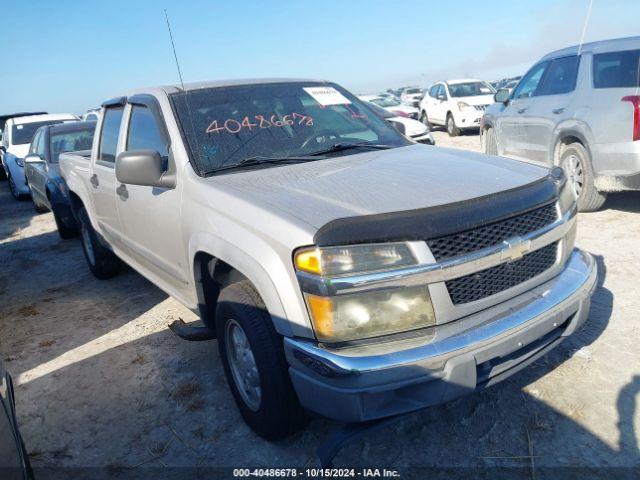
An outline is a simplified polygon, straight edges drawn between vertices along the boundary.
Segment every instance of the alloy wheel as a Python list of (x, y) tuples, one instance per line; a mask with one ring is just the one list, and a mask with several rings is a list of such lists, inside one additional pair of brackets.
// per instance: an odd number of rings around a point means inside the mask
[(584, 173), (581, 159), (577, 155), (571, 154), (564, 161), (562, 166), (566, 173), (569, 181), (577, 198), (581, 194), (584, 183)]
[(260, 408), (262, 393), (259, 374), (256, 362), (247, 336), (240, 324), (235, 319), (231, 319), (226, 323), (225, 336), (225, 344), (228, 362), (234, 382), (246, 406), (253, 411), (257, 411)]

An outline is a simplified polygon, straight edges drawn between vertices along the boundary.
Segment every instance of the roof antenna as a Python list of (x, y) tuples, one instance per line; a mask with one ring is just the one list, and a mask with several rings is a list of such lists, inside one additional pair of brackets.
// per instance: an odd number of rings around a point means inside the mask
[(168, 30), (169, 32), (173, 52), (178, 72), (179, 77), (181, 84), (183, 92), (184, 90), (184, 84), (179, 63), (177, 55), (174, 41), (167, 12), (167, 10), (163, 8), (164, 12)]
[(587, 27), (590, 19), (593, 2), (593, 0), (590, 0), (588, 8), (587, 13), (583, 27), (582, 33), (578, 49), (578, 55), (580, 55), (581, 54)]
[(192, 111), (189, 100), (189, 93), (185, 89), (180, 67), (176, 51), (175, 44), (172, 33), (168, 16), (166, 8), (164, 11), (166, 22), (170, 37), (173, 52), (177, 68), (181, 86), (182, 91), (185, 96), (185, 101), (187, 109), (187, 113), (197, 151), (194, 155), (199, 155), (201, 151), (192, 116)]

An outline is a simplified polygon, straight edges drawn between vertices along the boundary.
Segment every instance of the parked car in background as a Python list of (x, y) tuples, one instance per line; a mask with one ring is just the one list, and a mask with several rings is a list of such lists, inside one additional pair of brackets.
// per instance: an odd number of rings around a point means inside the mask
[(33, 480), (33, 475), (28, 456), (19, 430), (18, 425), (15, 403), (13, 383), (10, 374), (4, 370), (3, 361), (0, 358), (0, 472), (2, 480)]
[(81, 229), (82, 244), (89, 269), (99, 278), (113, 277), (124, 261), (202, 317), (210, 338), (216, 337), (222, 366), (242, 418), (257, 434), (274, 441), (304, 427), (306, 410), (343, 422), (360, 422), (406, 413), (461, 397), (501, 381), (551, 350), (585, 323), (598, 274), (594, 257), (575, 248), (576, 220), (575, 198), (562, 170), (459, 150), (428, 148), (412, 143), (348, 91), (333, 83), (308, 80), (265, 79), (213, 82), (142, 89), (105, 102), (89, 162), (81, 155), (61, 154), (60, 164)]
[(463, 130), (479, 128), (482, 115), (486, 107), (494, 102), (495, 89), (487, 82), (475, 79), (461, 79), (435, 83), (429, 88), (427, 93), (421, 101), (419, 107), (419, 117), (422, 122), (428, 125), (438, 125), (445, 126), (449, 136), (458, 136)]
[(371, 109), (398, 129), (407, 137), (415, 142), (422, 143), (429, 145), (435, 145), (435, 139), (426, 125), (416, 120), (404, 116), (400, 116), (388, 110), (383, 108), (372, 102), (367, 102), (367, 104)]
[(86, 112), (82, 115), (81, 120), (86, 121), (97, 121), (99, 118), (100, 109), (95, 108), (97, 109), (91, 109)]
[(519, 79), (515, 79), (517, 80), (511, 80), (508, 82), (503, 85), (505, 86), (499, 87), (506, 90), (507, 90), (510, 94), (519, 82)]
[(538, 162), (543, 165), (559, 165), (564, 168), (578, 196), (578, 206), (581, 211), (597, 210), (605, 201), (608, 191), (640, 190), (640, 37), (635, 37), (596, 42), (564, 49), (546, 55), (529, 70), (512, 93), (502, 89), (496, 95), (496, 104), (487, 109), (482, 121), (481, 138), (485, 152)]
[(403, 104), (412, 106), (413, 107), (417, 107), (420, 101), (424, 94), (424, 90), (419, 87), (406, 87), (402, 92), (400, 96), (400, 100)]
[(70, 121), (75, 121), (79, 118), (70, 114), (47, 114), (41, 115), (27, 116), (9, 119), (6, 121), (4, 134), (2, 140), (2, 146), (4, 151), (3, 160), (3, 166), (8, 180), (10, 191), (15, 199), (21, 199), (27, 197), (30, 193), (24, 174), (24, 158), (28, 152), (31, 142), (36, 131), (42, 126)]
[(12, 118), (15, 118), (23, 116), (40, 115), (48, 113), (46, 112), (19, 112), (16, 113), (0, 115), (0, 180), (4, 180), (6, 177), (6, 173), (3, 166), (4, 147), (2, 142), (2, 138), (3, 132), (5, 128), (6, 121)]
[(362, 100), (373, 103), (378, 106), (387, 110), (397, 116), (401, 116), (416, 120), (418, 119), (418, 109), (412, 106), (401, 103), (398, 99), (390, 96), (382, 97), (378, 95), (364, 95), (357, 97)]
[(29, 152), (25, 158), (25, 176), (31, 193), (31, 197), (36, 210), (40, 212), (51, 210), (53, 214), (60, 236), (66, 239), (77, 235), (77, 225), (71, 210), (67, 185), (59, 171), (59, 157), (61, 153), (73, 152), (79, 155), (90, 155), (96, 123), (87, 121), (65, 123), (40, 127), (36, 132), (30, 146)]

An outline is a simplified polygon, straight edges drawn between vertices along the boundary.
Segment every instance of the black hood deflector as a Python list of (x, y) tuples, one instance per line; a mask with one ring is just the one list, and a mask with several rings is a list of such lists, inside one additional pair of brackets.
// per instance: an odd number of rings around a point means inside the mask
[(439, 206), (412, 210), (342, 218), (333, 220), (322, 226), (314, 236), (314, 243), (319, 246), (330, 246), (393, 241), (416, 241), (430, 239), (464, 231), (530, 211), (555, 200), (557, 196), (557, 186), (553, 179), (548, 176), (531, 183), (508, 190), (472, 199)]

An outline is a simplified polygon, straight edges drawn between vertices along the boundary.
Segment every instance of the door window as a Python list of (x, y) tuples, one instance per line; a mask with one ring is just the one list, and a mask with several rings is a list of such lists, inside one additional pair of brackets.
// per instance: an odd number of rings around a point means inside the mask
[(626, 88), (640, 87), (640, 50), (631, 50), (596, 54), (593, 58), (593, 74), (594, 88)]
[(576, 85), (578, 70), (580, 61), (580, 57), (576, 56), (571, 56), (556, 59), (552, 61), (544, 76), (542, 83), (534, 95), (550, 95), (565, 94), (571, 92), (575, 89)]
[(439, 85), (435, 85), (431, 87), (429, 91), (429, 96), (433, 97), (431, 98), (436, 98)]
[(166, 142), (164, 139), (159, 126), (153, 114), (149, 108), (144, 106), (133, 105), (129, 125), (126, 150), (152, 150), (157, 151), (164, 160), (168, 160), (168, 150)]
[(534, 96), (549, 62), (547, 61), (534, 66), (523, 78), (514, 92), (513, 97), (515, 99), (528, 98)]
[(114, 165), (115, 161), (120, 126), (123, 115), (124, 109), (123, 107), (113, 107), (105, 110), (100, 139), (98, 161), (105, 164)]

